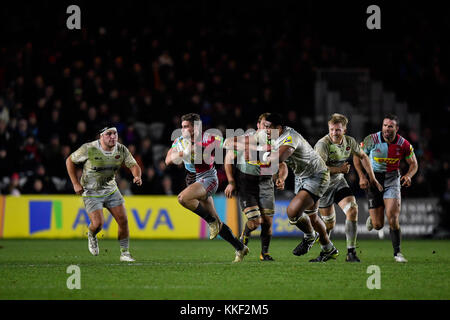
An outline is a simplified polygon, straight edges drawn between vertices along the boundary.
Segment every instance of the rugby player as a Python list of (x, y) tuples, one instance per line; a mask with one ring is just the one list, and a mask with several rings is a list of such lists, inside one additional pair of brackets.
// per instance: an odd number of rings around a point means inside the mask
[[(381, 191), (369, 184), (363, 173), (360, 161), (353, 162), (360, 178), (360, 187), (367, 190), (369, 209), (369, 216), (366, 222), (367, 229), (370, 231), (374, 229), (379, 230), (384, 227), (384, 216), (385, 212), (389, 223), (390, 233), (394, 254), (395, 262), (406, 263), (407, 259), (403, 255), (400, 248), (401, 238), (401, 231), (399, 223), (399, 217), (401, 209), (401, 186), (409, 187), (411, 184), (411, 180), (418, 170), (418, 165), (412, 145), (404, 138), (397, 134), (399, 127), (399, 121), (397, 115), (389, 114), (384, 117), (381, 131), (371, 134), (365, 138), (361, 144), (363, 151), (369, 156), (376, 178), (385, 189)], [(399, 168), (402, 158), (406, 161), (409, 166), (407, 173), (401, 176)]]
[[(306, 235), (304, 225), (301, 224), (303, 215), (306, 214), (309, 218), (310, 223), (319, 236), (319, 241), (322, 249), (318, 257), (309, 261), (312, 262), (325, 262), (331, 259), (335, 259), (340, 253), (329, 239), (324, 222), (318, 216), (318, 201), (323, 195), (328, 188), (330, 177), (329, 171), (324, 161), (304, 138), (300, 134), (290, 127), (282, 125), (282, 117), (278, 114), (270, 114), (265, 120), (264, 126), (278, 131), (278, 139), (272, 139), (271, 149), (272, 151), (267, 158), (268, 161), (285, 162), (293, 171), (295, 175), (295, 192), (296, 196), (292, 199), (287, 209), (287, 213), (290, 224), (295, 225), (305, 233), (305, 237), (314, 243), (315, 239), (315, 235)], [(301, 254), (306, 253), (310, 247), (308, 242), (307, 250), (303, 252), (305, 240), (301, 242), (292, 252), (297, 255), (301, 255), (297, 251), (302, 250)]]
[[(128, 221), (124, 204), (124, 199), (119, 190), (115, 180), (115, 174), (123, 163), (129, 168), (133, 176), (133, 183), (142, 186), (141, 173), (141, 169), (127, 148), (123, 145), (117, 142), (118, 138), (117, 128), (113, 127), (105, 127), (99, 131), (100, 136), (98, 140), (86, 143), (70, 155), (66, 160), (66, 165), (69, 176), (76, 194), (82, 195), (83, 201), (90, 220), (88, 231), (88, 248), (92, 255), (97, 256), (99, 252), (98, 240), (96, 236), (103, 226), (104, 222), (103, 211), (103, 207), (107, 208), (118, 224), (118, 237), (120, 248), (120, 261), (132, 262), (136, 260), (131, 255), (129, 251), (129, 236)], [(76, 165), (83, 165), (83, 173), (79, 182), (76, 173)]]
[[(228, 184), (225, 190), (225, 194), (228, 198), (232, 197), (233, 192), (237, 192), (239, 203), (243, 213), (246, 217), (247, 221), (241, 235), (240, 240), (247, 246), (251, 232), (261, 226), (261, 246), (260, 261), (272, 261), (274, 260), (269, 253), (269, 248), (272, 235), (272, 223), (275, 205), (273, 174), (268, 168), (271, 165), (255, 159), (245, 159), (245, 151), (228, 150), (225, 165), (225, 170), (228, 180)], [(284, 183), (287, 176), (287, 166), (283, 163), (280, 167), (280, 171), (276, 180), (276, 187), (281, 190), (284, 189)], [(255, 136), (262, 130), (269, 129), (264, 126), (265, 120), (269, 113), (264, 113), (259, 116), (257, 123), (257, 130), (250, 133), (246, 136)], [(233, 163), (235, 158), (239, 158), (236, 164), (236, 169), (233, 173)], [(270, 144), (270, 140), (264, 142)]]
[(325, 223), (329, 237), (336, 222), (336, 216), (333, 203), (337, 203), (346, 215), (345, 228), (347, 251), (346, 262), (360, 262), (355, 250), (356, 246), (358, 210), (358, 206), (352, 191), (345, 180), (344, 175), (348, 173), (350, 169), (350, 164), (346, 161), (352, 156), (360, 160), (369, 176), (370, 182), (382, 192), (382, 187), (376, 179), (368, 156), (362, 151), (359, 145), (353, 137), (345, 135), (347, 128), (348, 118), (341, 114), (336, 113), (331, 116), (328, 122), (329, 133), (318, 141), (314, 148), (325, 162), (330, 172), (330, 183), (328, 188), (319, 201), (319, 211), (322, 218)]
[[(222, 137), (200, 132), (199, 128), (201, 123), (200, 115), (194, 113), (190, 113), (181, 116), (182, 135), (174, 141), (167, 154), (165, 161), (167, 165), (184, 163), (185, 167), (188, 172), (186, 178), (187, 187), (178, 195), (178, 202), (184, 207), (195, 213), (206, 221), (209, 227), (210, 239), (214, 239), (218, 234), (235, 248), (235, 258), (233, 262), (241, 262), (245, 256), (249, 251), (248, 247), (236, 238), (229, 227), (221, 221), (215, 209), (214, 202), (212, 197), (218, 189), (218, 179), (216, 170), (214, 164), (214, 148), (222, 148), (223, 144)], [(201, 157), (201, 161), (195, 161), (197, 157)], [(200, 137), (199, 142), (196, 142), (196, 137)], [(204, 154), (207, 154), (206, 160)]]

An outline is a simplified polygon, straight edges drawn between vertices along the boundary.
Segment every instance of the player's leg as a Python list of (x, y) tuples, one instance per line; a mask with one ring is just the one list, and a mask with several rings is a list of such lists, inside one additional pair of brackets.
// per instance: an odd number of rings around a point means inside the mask
[(316, 240), (316, 235), (312, 225), (310, 219), (304, 212), (306, 209), (311, 207), (314, 205), (314, 201), (310, 194), (305, 190), (300, 190), (288, 205), (287, 212), (289, 223), (296, 226), (304, 233), (304, 237), (301, 243), (297, 247), (293, 249), (293, 254), (299, 256), (307, 253), (310, 249)]
[(244, 226), (244, 228), (240, 237), (241, 241), (246, 245), (247, 245), (252, 231), (258, 228), (261, 223), (261, 213), (259, 207), (258, 199), (260, 190), (259, 183), (259, 176), (252, 175), (241, 172), (239, 170), (236, 172), (237, 192), (239, 201), (239, 205), (247, 219), (247, 221)]
[(256, 229), (261, 225), (262, 221), (261, 214), (258, 206), (257, 205), (244, 208), (243, 212), (247, 219), (247, 221), (241, 235), (241, 241), (246, 245), (248, 244), (249, 238), (252, 231)]
[(118, 225), (118, 237), (120, 249), (120, 261), (124, 261), (131, 262), (136, 261), (131, 255), (129, 251), (129, 236), (128, 219), (126, 214), (126, 210), (123, 204), (122, 205), (114, 207), (108, 209), (116, 221)]
[(241, 262), (244, 256), (248, 254), (249, 251), (247, 246), (242, 243), (233, 233), (231, 229), (224, 222), (220, 222), (220, 220), (216, 212), (213, 199), (210, 195), (206, 200), (201, 200), (200, 202), (202, 206), (210, 212), (214, 212), (214, 215), (220, 223), (219, 231), (218, 233), (220, 236), (234, 247), (236, 252), (236, 256), (234, 262)]
[(205, 220), (208, 224), (210, 231), (210, 239), (215, 238), (219, 232), (220, 228), (220, 222), (217, 215), (212, 211), (205, 208), (199, 200), (207, 200), (208, 196), (208, 192), (204, 185), (199, 182), (195, 182), (190, 185), (181, 192), (178, 196), (178, 202), (184, 207), (188, 209), (196, 214)]
[(395, 261), (400, 262), (407, 262), (402, 253), (400, 248), (401, 242), (401, 231), (399, 223), (399, 217), (401, 209), (401, 199), (391, 198), (384, 199), (386, 211), (386, 215), (389, 223), (390, 231), (390, 235), (392, 243)]
[[(292, 220), (288, 214), (289, 223), (296, 226), (299, 230), (303, 232), (304, 236), (302, 241), (297, 247), (293, 249), (293, 254), (299, 256), (307, 253), (313, 245), (319, 236), (317, 233), (315, 233), (310, 220), (308, 216), (304, 212), (305, 208), (309, 206), (309, 204), (305, 204), (304, 208), (298, 208), (298, 201), (302, 200), (295, 197), (291, 200), (290, 206), (292, 204), (292, 208), (291, 212)], [(296, 176), (295, 179), (295, 192), (297, 196), (300, 192), (303, 185), (303, 180)], [(305, 189), (300, 197), (304, 197)], [(297, 210), (303, 210), (301, 211), (295, 211)]]
[(325, 225), (328, 236), (330, 239), (331, 233), (335, 225), (336, 220), (336, 216), (335, 211), (333, 205), (331, 205), (327, 207), (320, 207), (319, 210), (320, 215)]
[(334, 207), (335, 197), (335, 193), (337, 189), (334, 183), (333, 186), (329, 186), (324, 194), (319, 200), (319, 212), (321, 217), (325, 224), (327, 232), (329, 238), (334, 227), (336, 218)]
[(261, 251), (260, 260), (263, 261), (275, 261), (269, 253), (269, 248), (272, 236), (272, 234), (273, 212), (272, 214), (263, 214), (262, 216), (261, 231), (260, 239), (261, 237)]
[(346, 261), (349, 262), (360, 262), (360, 261), (356, 254), (357, 225), (358, 217), (358, 208), (355, 197), (352, 194), (351, 196), (347, 196), (338, 202), (338, 204), (345, 214), (346, 215), (345, 228), (346, 239), (347, 249), (347, 254)]
[(84, 204), (89, 217), (90, 223), (88, 227), (88, 248), (91, 254), (97, 256), (99, 252), (98, 240), (96, 236), (101, 230), (103, 226), (104, 222), (103, 211), (103, 199), (101, 198), (87, 197), (83, 197)]
[(275, 206), (274, 182), (273, 181), (272, 176), (260, 178), (259, 187), (258, 203), (261, 211), (261, 232), (260, 236), (261, 244), (261, 249), (260, 260), (263, 261), (274, 261), (274, 260), (269, 253), (269, 248), (272, 236), (272, 224)]
[(337, 249), (330, 240), (327, 233), (325, 224), (322, 219), (318, 215), (318, 204), (316, 201), (313, 206), (307, 209), (305, 212), (309, 217), (311, 221), (312, 225), (314, 229), (319, 235), (319, 241), (321, 245), (321, 251), (318, 257), (314, 259), (308, 260), (311, 262), (325, 262), (331, 259), (335, 259), (339, 255), (339, 251)]
[[(376, 187), (370, 186), (367, 190), (368, 205), (369, 211), (369, 216), (366, 221), (366, 226), (368, 231), (374, 230), (381, 230), (384, 225), (384, 204), (383, 197), (384, 191), (380, 192)], [(384, 187), (385, 179), (384, 174), (376, 174), (377, 179)]]
[(118, 225), (118, 237), (120, 252), (120, 261), (132, 262), (136, 260), (131, 256), (129, 250), (129, 233), (128, 220), (124, 203), (125, 202), (123, 197), (119, 191), (116, 191), (105, 199), (105, 206), (109, 211), (115, 220)]

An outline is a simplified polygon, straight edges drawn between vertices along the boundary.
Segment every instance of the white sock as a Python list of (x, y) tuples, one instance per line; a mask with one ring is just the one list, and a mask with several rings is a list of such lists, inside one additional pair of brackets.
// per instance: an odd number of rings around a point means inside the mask
[(119, 240), (120, 248), (121, 252), (125, 252), (129, 251), (129, 237), (122, 239)]
[(330, 251), (333, 247), (333, 243), (330, 241), (329, 243), (325, 245), (321, 245), (322, 250), (325, 251)]

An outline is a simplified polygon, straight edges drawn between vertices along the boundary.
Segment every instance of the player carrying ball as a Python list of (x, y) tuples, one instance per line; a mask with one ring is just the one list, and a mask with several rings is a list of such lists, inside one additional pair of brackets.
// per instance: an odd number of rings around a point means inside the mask
[(201, 122), (200, 115), (193, 113), (181, 116), (182, 136), (175, 140), (165, 159), (166, 165), (175, 164), (179, 164), (183, 162), (188, 173), (186, 177), (187, 186), (178, 196), (179, 203), (202, 218), (208, 223), (210, 234), (210, 239), (214, 239), (218, 234), (235, 248), (235, 258), (233, 262), (241, 262), (245, 256), (249, 251), (248, 247), (241, 243), (233, 234), (231, 230), (225, 223), (221, 222), (214, 205), (213, 196), (217, 190), (218, 186), (218, 179), (216, 170), (214, 164), (216, 148), (222, 148), (224, 138), (201, 132), (200, 126)]

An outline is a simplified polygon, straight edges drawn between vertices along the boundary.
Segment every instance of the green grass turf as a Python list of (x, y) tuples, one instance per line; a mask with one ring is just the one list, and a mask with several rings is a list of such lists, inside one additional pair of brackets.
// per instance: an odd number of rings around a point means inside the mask
[[(232, 264), (234, 249), (223, 240), (131, 240), (131, 251), (137, 260), (134, 264), (119, 262), (118, 241), (100, 239), (100, 256), (94, 257), (87, 250), (87, 240), (0, 240), (0, 299), (158, 299), (183, 300), (222, 299), (226, 300), (243, 299), (261, 300), (348, 299), (450, 299), (450, 241), (438, 240), (403, 240), (402, 250), (409, 262), (405, 264), (394, 263), (390, 240), (360, 240), (357, 251), (362, 263), (345, 263), (345, 242), (340, 240), (334, 241), (341, 253), (339, 257), (326, 263), (314, 264), (307, 261), (317, 256), (320, 250), (317, 243), (306, 256), (297, 257), (290, 253), (299, 241), (291, 239), (272, 239), (271, 252), (276, 262), (259, 262), (260, 240), (252, 237), (249, 244), (250, 253), (241, 264)], [(67, 267), (72, 264), (79, 265), (81, 272), (81, 290), (69, 290), (65, 284), (70, 274), (66, 273)], [(381, 271), (381, 289), (369, 290), (366, 285), (369, 275), (366, 268), (371, 265), (378, 265)]]

